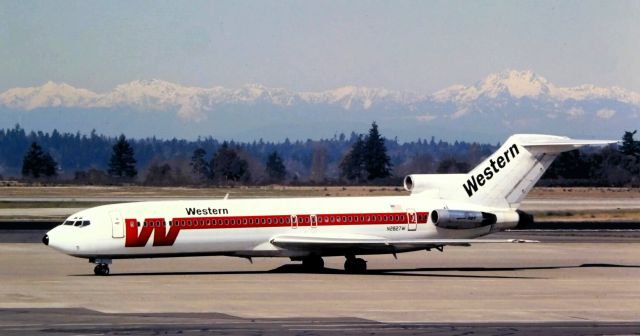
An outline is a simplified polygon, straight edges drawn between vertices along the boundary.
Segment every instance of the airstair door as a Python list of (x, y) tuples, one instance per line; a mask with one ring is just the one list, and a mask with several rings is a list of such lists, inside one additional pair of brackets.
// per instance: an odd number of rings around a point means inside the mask
[(408, 227), (408, 231), (416, 231), (417, 229), (417, 215), (415, 210), (413, 209), (407, 209)]
[(115, 238), (123, 238), (124, 236), (124, 231), (125, 227), (124, 222), (120, 213), (120, 212), (115, 211), (109, 213), (112, 225), (112, 237)]

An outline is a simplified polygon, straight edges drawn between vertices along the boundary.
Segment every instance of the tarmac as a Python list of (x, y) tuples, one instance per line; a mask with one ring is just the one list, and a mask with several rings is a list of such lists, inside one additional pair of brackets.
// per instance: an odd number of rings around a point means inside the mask
[[(336, 319), (361, 320), (389, 325), (410, 325), (426, 327), (435, 323), (448, 323), (460, 326), (493, 323), (511, 325), (538, 326), (572, 323), (576, 327), (597, 323), (640, 331), (640, 239), (609, 238), (584, 243), (581, 237), (567, 237), (550, 243), (477, 245), (470, 247), (449, 247), (443, 252), (418, 252), (399, 254), (397, 261), (391, 256), (367, 256), (369, 273), (360, 275), (345, 274), (342, 270), (343, 258), (325, 258), (327, 269), (324, 273), (306, 273), (295, 263), (284, 259), (257, 258), (252, 263), (243, 259), (222, 257), (116, 260), (111, 267), (112, 275), (105, 277), (93, 276), (92, 265), (83, 260), (60, 254), (41, 244), (29, 243), (0, 243), (0, 308), (10, 309), (1, 315), (22, 310), (52, 309), (49, 317), (59, 323), (60, 308), (86, 309), (96, 313), (130, 315), (149, 314), (221, 314), (245, 321), (277, 319), (323, 319), (336, 325)], [(3, 317), (0, 321), (0, 334), (4, 325), (13, 325)]]

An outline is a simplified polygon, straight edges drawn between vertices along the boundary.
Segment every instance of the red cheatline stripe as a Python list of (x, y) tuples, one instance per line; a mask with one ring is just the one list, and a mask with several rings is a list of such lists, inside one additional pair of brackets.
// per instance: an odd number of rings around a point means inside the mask
[[(138, 225), (144, 227), (159, 227), (166, 226), (179, 228), (180, 230), (187, 229), (215, 229), (238, 228), (278, 227), (305, 226), (330, 226), (353, 225), (396, 225), (407, 224), (409, 221), (409, 213), (405, 212), (394, 212), (392, 213), (362, 213), (340, 214), (324, 214), (312, 215), (306, 214), (292, 215), (246, 216), (189, 217), (181, 217), (175, 218), (168, 223), (162, 218), (151, 218), (145, 219), (142, 223), (137, 222)], [(418, 212), (415, 214), (417, 223), (426, 223), (428, 218), (428, 212)], [(126, 219), (127, 225), (134, 225), (137, 219)]]

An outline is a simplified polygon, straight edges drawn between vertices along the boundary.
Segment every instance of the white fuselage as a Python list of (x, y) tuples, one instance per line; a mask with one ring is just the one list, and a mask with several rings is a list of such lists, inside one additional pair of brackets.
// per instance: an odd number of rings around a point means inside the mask
[[(429, 215), (433, 209), (457, 208), (484, 211), (488, 208), (466, 203), (453, 202), (416, 196), (398, 196), (391, 197), (301, 198), (197, 200), (161, 201), (126, 203), (102, 206), (81, 211), (69, 217), (66, 223), (91, 222), (85, 226), (61, 225), (48, 232), (49, 245), (63, 252), (77, 257), (90, 258), (127, 258), (200, 255), (224, 255), (248, 257), (303, 257), (312, 253), (323, 256), (344, 254), (340, 251), (283, 249), (271, 243), (272, 238), (281, 235), (294, 235), (330, 237), (351, 237), (361, 239), (373, 237), (395, 240), (454, 238), (466, 239), (482, 236), (506, 227), (495, 225), (457, 231), (434, 226)], [(388, 250), (373, 250), (357, 252), (361, 254), (388, 253)]]

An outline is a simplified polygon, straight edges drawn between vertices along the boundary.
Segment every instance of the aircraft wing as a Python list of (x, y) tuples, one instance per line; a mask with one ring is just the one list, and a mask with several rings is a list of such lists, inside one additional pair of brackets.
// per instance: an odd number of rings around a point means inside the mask
[(486, 243), (538, 243), (539, 241), (532, 240), (512, 239), (418, 239), (396, 240), (370, 236), (327, 237), (318, 236), (283, 235), (272, 238), (271, 243), (276, 246), (289, 249), (318, 250), (341, 250), (345, 249), (366, 250), (416, 250), (432, 248), (436, 248), (444, 246), (470, 246), (471, 244)]

